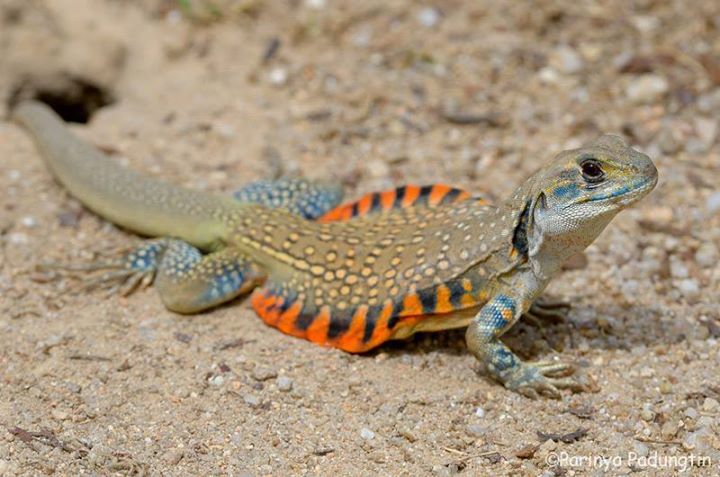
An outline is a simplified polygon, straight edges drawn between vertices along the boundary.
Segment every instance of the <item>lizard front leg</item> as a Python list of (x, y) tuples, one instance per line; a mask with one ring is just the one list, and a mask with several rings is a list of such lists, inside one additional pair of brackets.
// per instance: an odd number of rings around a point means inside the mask
[(490, 374), (508, 388), (530, 397), (537, 397), (540, 392), (559, 398), (559, 389), (566, 388), (577, 390), (581, 389), (580, 385), (572, 379), (556, 377), (573, 369), (568, 364), (543, 362), (531, 363), (523, 362), (498, 338), (516, 322), (529, 307), (529, 300), (506, 293), (497, 293), (484, 305), (468, 327), (466, 334), (467, 347), (485, 367)]

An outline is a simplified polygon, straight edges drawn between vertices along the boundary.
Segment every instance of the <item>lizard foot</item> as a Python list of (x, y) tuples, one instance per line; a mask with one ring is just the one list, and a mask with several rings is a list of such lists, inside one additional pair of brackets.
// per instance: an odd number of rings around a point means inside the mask
[(117, 294), (124, 296), (130, 295), (139, 288), (145, 288), (152, 284), (155, 277), (159, 255), (165, 245), (159, 241), (150, 241), (142, 245), (128, 251), (118, 258), (81, 264), (46, 263), (37, 267), (42, 271), (50, 270), (63, 272), (71, 278), (76, 278), (80, 280), (80, 284), (67, 292), (75, 294), (99, 288), (107, 290), (108, 295)]
[(543, 361), (532, 363), (521, 363), (517, 366), (508, 370), (505, 376), (500, 376), (506, 388), (510, 389), (533, 399), (538, 398), (541, 393), (556, 399), (560, 397), (560, 389), (569, 389), (576, 392), (584, 391), (584, 387), (573, 379), (566, 377), (575, 370), (571, 364), (556, 362)]
[(551, 323), (564, 323), (571, 306), (566, 302), (559, 300), (539, 299), (534, 302), (525, 314), (526, 317), (538, 325), (541, 320), (549, 321)]

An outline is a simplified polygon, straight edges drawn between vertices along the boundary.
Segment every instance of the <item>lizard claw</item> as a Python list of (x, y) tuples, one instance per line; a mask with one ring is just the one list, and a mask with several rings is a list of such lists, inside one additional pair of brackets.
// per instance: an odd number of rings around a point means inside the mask
[(533, 303), (525, 314), (525, 316), (533, 321), (537, 322), (541, 320), (545, 320), (554, 323), (564, 323), (571, 306), (565, 301), (544, 299), (539, 299)]
[(557, 399), (561, 396), (560, 389), (569, 389), (575, 392), (583, 391), (584, 387), (573, 379), (560, 376), (566, 376), (572, 373), (574, 369), (572, 365), (566, 363), (544, 361), (533, 363), (522, 363), (510, 372), (504, 381), (505, 387), (520, 393), (529, 398), (536, 399), (542, 394)]
[(126, 252), (122, 257), (108, 260), (100, 260), (88, 263), (80, 264), (45, 263), (36, 267), (38, 271), (58, 271), (63, 275), (80, 280), (79, 285), (70, 288), (67, 293), (76, 294), (96, 289), (106, 289), (108, 295), (119, 294), (127, 297), (139, 288), (145, 288), (153, 282), (155, 271), (155, 265), (145, 266), (138, 266), (136, 251)]

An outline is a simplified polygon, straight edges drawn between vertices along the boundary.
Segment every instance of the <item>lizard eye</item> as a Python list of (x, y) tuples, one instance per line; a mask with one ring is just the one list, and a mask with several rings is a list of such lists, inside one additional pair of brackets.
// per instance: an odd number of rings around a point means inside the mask
[(582, 162), (580, 166), (584, 180), (590, 183), (596, 183), (601, 182), (604, 178), (604, 172), (601, 166), (597, 160), (593, 158), (589, 158)]

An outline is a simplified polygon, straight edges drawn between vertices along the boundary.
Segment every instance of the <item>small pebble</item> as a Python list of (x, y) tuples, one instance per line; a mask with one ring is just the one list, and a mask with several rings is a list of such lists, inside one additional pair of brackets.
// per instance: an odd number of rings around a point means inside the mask
[(667, 155), (672, 155), (679, 151), (682, 145), (682, 138), (680, 133), (674, 128), (666, 127), (661, 129), (656, 139), (657, 144), (662, 152)]
[(700, 140), (708, 147), (712, 146), (714, 143), (718, 134), (718, 121), (714, 119), (710, 119), (701, 117), (695, 118), (695, 130)]
[(644, 421), (649, 422), (653, 420), (655, 416), (655, 414), (652, 410), (648, 409), (644, 409), (640, 412), (640, 416)]
[(679, 280), (677, 287), (683, 295), (687, 297), (697, 297), (700, 293), (700, 287), (697, 281), (693, 279), (687, 279)]
[(629, 82), (625, 90), (626, 97), (635, 104), (646, 104), (653, 103), (661, 99), (669, 91), (669, 83), (664, 77), (654, 74), (647, 74), (636, 77)]
[(209, 379), (209, 383), (214, 386), (222, 386), (224, 383), (224, 377), (221, 375), (215, 375)]
[(68, 418), (69, 417), (67, 412), (61, 410), (55, 409), (54, 408), (51, 412), (52, 417), (57, 420), (64, 420)]
[(277, 373), (274, 369), (263, 367), (256, 367), (252, 372), (252, 376), (254, 380), (261, 381), (266, 381), (277, 377)]
[(661, 428), (660, 432), (663, 438), (667, 440), (671, 439), (675, 437), (679, 429), (679, 425), (677, 421), (671, 420), (665, 423)]
[(661, 22), (659, 18), (649, 15), (637, 15), (631, 17), (630, 21), (637, 30), (641, 33), (649, 33), (655, 30), (660, 26), (661, 26)]
[(245, 394), (243, 397), (243, 401), (248, 405), (251, 407), (256, 407), (260, 404), (260, 400), (256, 395), (250, 394)]
[(673, 387), (672, 383), (666, 380), (664, 380), (659, 384), (659, 389), (662, 394), (669, 394), (673, 392)]
[(696, 420), (699, 415), (698, 411), (694, 408), (690, 407), (684, 411), (685, 416), (691, 419)]
[(485, 416), (485, 412), (483, 408), (479, 407), (478, 407), (475, 412), (475, 415), (478, 417), (482, 418)]
[(306, 0), (305, 3), (306, 6), (312, 9), (319, 10), (321, 10), (325, 8), (327, 4), (327, 0)]
[(557, 69), (566, 74), (574, 74), (580, 72), (584, 67), (584, 62), (581, 56), (572, 48), (568, 46), (561, 46), (555, 50), (552, 59), (552, 63)]
[(430, 28), (435, 26), (440, 20), (440, 13), (437, 9), (428, 7), (429, 8), (424, 8), (418, 13), (417, 18), (418, 21), (422, 26)]
[(559, 79), (558, 71), (551, 67), (545, 67), (540, 69), (538, 73), (539, 78), (542, 83), (547, 84), (555, 84)]
[(269, 74), (269, 79), (270, 83), (276, 86), (282, 86), (286, 84), (288, 79), (288, 71), (284, 68), (278, 67), (272, 69)]
[(720, 404), (716, 399), (709, 397), (708, 397), (704, 400), (703, 405), (703, 410), (706, 412), (716, 412), (720, 406)]
[(362, 428), (360, 432), (360, 435), (363, 439), (368, 440), (373, 440), (375, 437), (375, 433), (371, 430), (367, 428)]
[(361, 47), (365, 47), (369, 46), (372, 40), (373, 32), (370, 28), (364, 28), (356, 32), (352, 37), (352, 41), (355, 46)]
[(649, 454), (649, 450), (648, 446), (644, 443), (639, 441), (634, 441), (633, 446), (634, 450), (637, 455), (643, 457), (648, 455)]
[(714, 213), (720, 210), (720, 192), (712, 192), (706, 200), (705, 207), (709, 213)]
[(673, 278), (681, 279), (688, 278), (689, 274), (689, 270), (687, 266), (679, 259), (675, 257), (671, 257), (670, 264), (670, 272)]
[(221, 137), (227, 139), (235, 138), (236, 134), (235, 128), (231, 124), (223, 122), (213, 124), (213, 130)]
[(479, 424), (471, 424), (467, 426), (467, 431), (469, 435), (476, 437), (481, 437), (487, 434), (488, 430), (487, 426), (483, 426)]
[(718, 250), (714, 243), (710, 242), (706, 242), (699, 247), (694, 256), (696, 263), (701, 266), (707, 268), (713, 267), (717, 264), (718, 260)]
[(163, 456), (163, 459), (167, 465), (177, 465), (182, 459), (184, 455), (184, 451), (181, 449), (174, 449), (169, 451)]
[(34, 217), (30, 216), (26, 216), (21, 219), (21, 221), (22, 225), (28, 228), (33, 228), (37, 226), (37, 221)]
[(288, 377), (282, 376), (277, 379), (277, 386), (280, 391), (285, 392), (289, 392), (293, 387), (293, 380)]
[(659, 207), (652, 207), (647, 209), (644, 214), (644, 218), (655, 223), (662, 224), (667, 224), (672, 222), (674, 216), (672, 208), (663, 206)]
[(376, 159), (368, 162), (366, 166), (370, 176), (377, 178), (383, 178), (387, 177), (390, 173), (390, 169), (388, 165), (382, 160)]
[(684, 145), (684, 149), (688, 154), (695, 155), (700, 155), (706, 153), (711, 146), (699, 139), (694, 137), (691, 137), (686, 140)]

